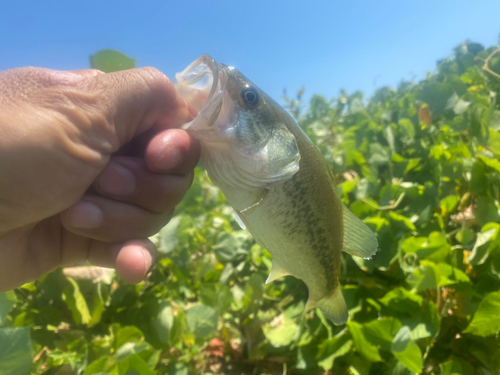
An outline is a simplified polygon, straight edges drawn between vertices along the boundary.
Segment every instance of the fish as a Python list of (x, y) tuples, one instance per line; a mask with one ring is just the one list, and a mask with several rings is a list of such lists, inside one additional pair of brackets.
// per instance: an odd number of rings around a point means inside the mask
[(175, 86), (180, 95), (198, 110), (197, 117), (181, 126), (201, 142), (201, 160), (212, 182), (219, 187), (234, 210), (235, 218), (242, 228), (249, 231), (258, 244), (267, 249), (272, 256), (272, 266), (266, 284), (284, 276), (291, 275), (303, 281), (307, 286), (309, 294), (304, 313), (318, 307), (328, 319), (338, 326), (348, 321), (348, 311), (339, 280), (341, 269), (341, 252), (368, 259), (378, 251), (378, 241), (371, 229), (349, 210), (342, 202), (337, 194), (334, 174), (322, 154), (287, 111), (235, 68), (217, 62), (205, 53), (176, 76)]

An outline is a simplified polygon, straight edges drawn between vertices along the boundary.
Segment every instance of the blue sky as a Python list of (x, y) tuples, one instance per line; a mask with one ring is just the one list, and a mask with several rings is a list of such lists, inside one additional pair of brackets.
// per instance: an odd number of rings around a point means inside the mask
[(428, 71), (432, 71), (437, 60), (450, 55), (452, 48), (468, 38), (488, 46), (497, 45), (500, 32), (500, 0), (460, 0), (409, 1), (405, 0), (284, 1), (262, 0), (242, 1), (217, 0), (199, 1), (129, 1), (21, 0), (3, 2), (0, 26), (0, 70), (29, 65), (65, 70), (89, 68), (88, 56), (101, 49), (113, 48), (137, 59), (138, 66), (154, 66), (171, 77), (203, 53), (209, 53), (218, 61), (237, 68), (279, 102), (284, 87), (292, 94), (304, 84), (307, 94), (319, 93), (334, 98), (342, 87), (349, 92), (360, 90), (370, 93), (376, 88), (386, 85), (396, 86), (401, 79), (422, 79)]

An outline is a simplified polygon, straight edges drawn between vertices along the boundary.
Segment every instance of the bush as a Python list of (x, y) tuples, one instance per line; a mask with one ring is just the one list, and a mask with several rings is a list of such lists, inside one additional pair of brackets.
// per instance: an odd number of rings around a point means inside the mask
[[(22, 374), (29, 370), (30, 350), (34, 355), (31, 371), (38, 374), (71, 371), (81, 374), (211, 374), (443, 374), (496, 374), (500, 372), (500, 106), (496, 100), (500, 90), (500, 56), (498, 48), (485, 49), (477, 43), (465, 42), (454, 50), (453, 57), (439, 61), (436, 71), (420, 83), (402, 82), (397, 89), (381, 88), (367, 101), (359, 91), (351, 95), (344, 92), (331, 101), (315, 94), (304, 114), (300, 91), (295, 99), (285, 98), (288, 108), (325, 156), (336, 174), (340, 198), (377, 233), (381, 249), (371, 261), (343, 255), (341, 282), (351, 317), (347, 325), (337, 327), (328, 322), (319, 310), (308, 312), (307, 319), (299, 320), (308, 295), (304, 283), (289, 276), (264, 286), (272, 262), (269, 253), (256, 244), (247, 231), (240, 230), (222, 194), (209, 180), (202, 167), (197, 167), (195, 182), (168, 225), (154, 238), (161, 252), (157, 265), (144, 283), (128, 286), (112, 275), (95, 268), (59, 270), (0, 297), (0, 374)], [(92, 63), (100, 62), (96, 53)], [(113, 55), (113, 65), (120, 59)]]

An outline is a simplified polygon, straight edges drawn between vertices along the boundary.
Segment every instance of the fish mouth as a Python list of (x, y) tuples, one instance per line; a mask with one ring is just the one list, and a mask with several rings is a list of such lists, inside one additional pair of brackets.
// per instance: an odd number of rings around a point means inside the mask
[(220, 113), (226, 86), (227, 78), (220, 66), (212, 57), (207, 54), (203, 54), (181, 72), (175, 75), (176, 80), (175, 87), (181, 96), (198, 110), (198, 114), (194, 120), (183, 125), (181, 128), (197, 134), (197, 136), (204, 139), (216, 141), (218, 139), (216, 130), (212, 126), (216, 121)]

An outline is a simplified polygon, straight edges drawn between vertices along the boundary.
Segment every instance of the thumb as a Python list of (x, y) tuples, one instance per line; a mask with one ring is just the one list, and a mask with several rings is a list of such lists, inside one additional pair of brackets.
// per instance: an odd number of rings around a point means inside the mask
[[(116, 136), (117, 143), (113, 152), (138, 135), (154, 127), (159, 129), (175, 128), (191, 120), (194, 116), (193, 110), (177, 92), (172, 82), (162, 73), (156, 69), (148, 67), (105, 74), (88, 75), (84, 72), (85, 78), (74, 88), (82, 91), (85, 109), (97, 118), (104, 116), (108, 130)], [(96, 130), (101, 131), (102, 121), (95, 121)], [(74, 74), (82, 74), (80, 71)]]

